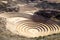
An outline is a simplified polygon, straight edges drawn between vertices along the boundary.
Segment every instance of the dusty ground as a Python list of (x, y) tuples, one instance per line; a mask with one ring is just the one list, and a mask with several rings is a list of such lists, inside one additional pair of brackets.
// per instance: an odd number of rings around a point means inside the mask
[(4, 28), (6, 27), (1, 23), (0, 24), (0, 40), (60, 40), (60, 34), (54, 35), (49, 36), (45, 37), (33, 38), (27, 38), (16, 35), (13, 34)]
[(49, 36), (44, 37), (32, 38), (28, 38), (17, 35), (15, 35), (5, 28), (5, 24), (6, 24), (4, 21), (5, 19), (2, 20), (2, 18), (0, 18), (0, 40), (60, 40), (60, 34), (49, 35)]
[[(0, 17), (0, 40), (60, 40), (60, 34), (49, 35), (49, 36), (44, 37), (32, 38), (28, 38), (17, 35), (15, 35), (5, 28), (5, 24), (6, 24)], [(23, 11), (25, 11), (24, 9)], [(34, 8), (34, 10), (35, 10), (35, 9)], [(21, 11), (22, 11), (22, 10), (21, 9)]]

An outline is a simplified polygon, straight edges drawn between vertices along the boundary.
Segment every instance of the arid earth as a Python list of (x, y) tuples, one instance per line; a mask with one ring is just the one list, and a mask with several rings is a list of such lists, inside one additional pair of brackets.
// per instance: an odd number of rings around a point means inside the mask
[(17, 35), (15, 35), (8, 30), (6, 30), (5, 25), (4, 25), (2, 20), (2, 23), (0, 18), (0, 40), (60, 40), (60, 34), (49, 35), (49, 36), (44, 37), (32, 38), (28, 38)]
[[(14, 34), (8, 30), (7, 30), (5, 25), (6, 25), (5, 19), (1, 18), (0, 19), (0, 40), (60, 40), (60, 33), (51, 35), (46, 36), (42, 37), (29, 38), (28, 38)], [(19, 5), (20, 7), (20, 9), (19, 13), (29, 13), (29, 12), (33, 13), (38, 10), (39, 10), (39, 8), (33, 7), (29, 5), (28, 7), (28, 5), (24, 6), (26, 4), (22, 5), (23, 6)], [(18, 12), (17, 11), (17, 13), (18, 13)]]

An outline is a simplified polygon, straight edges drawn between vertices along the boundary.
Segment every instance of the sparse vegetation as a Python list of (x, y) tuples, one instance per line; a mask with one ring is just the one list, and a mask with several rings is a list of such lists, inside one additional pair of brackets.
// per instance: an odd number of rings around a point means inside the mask
[(35, 4), (35, 7), (46, 9), (47, 8), (56, 9), (60, 10), (60, 3), (50, 3), (45, 1), (40, 3), (39, 2), (36, 6)]

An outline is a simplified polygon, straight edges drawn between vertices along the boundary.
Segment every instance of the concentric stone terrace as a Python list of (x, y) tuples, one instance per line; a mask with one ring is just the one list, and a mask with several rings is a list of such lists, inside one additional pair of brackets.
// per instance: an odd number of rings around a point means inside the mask
[(39, 22), (41, 23), (36, 23), (32, 21), (28, 20), (24, 20), (26, 21), (22, 21), (18, 22), (18, 26), (17, 24), (16, 29), (19, 35), (22, 35), (28, 37), (33, 37), (44, 36), (52, 34), (59, 32), (60, 32), (60, 26), (54, 23), (53, 24), (45, 23)]

